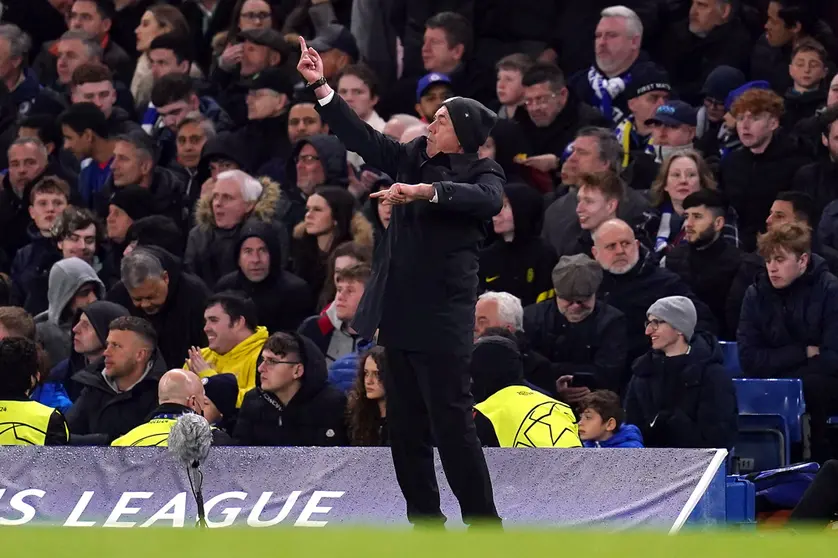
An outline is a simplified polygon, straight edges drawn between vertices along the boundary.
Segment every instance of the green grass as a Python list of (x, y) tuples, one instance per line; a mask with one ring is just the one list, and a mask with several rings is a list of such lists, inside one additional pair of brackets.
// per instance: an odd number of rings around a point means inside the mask
[(679, 558), (705, 557), (814, 558), (838, 556), (838, 532), (823, 532), (796, 534), (785, 531), (750, 531), (686, 532), (676, 536), (646, 532), (608, 534), (592, 531), (509, 530), (502, 532), (422, 531), (327, 528), (278, 528), (258, 529), (236, 528), (201, 531), (193, 529), (105, 529), (87, 528), (9, 527), (0, 529), (0, 539), (5, 556), (20, 557), (57, 556), (61, 558), (107, 556), (126, 558), (202, 557), (253, 558), (284, 556), (295, 558), (324, 557), (342, 558), (347, 556), (400, 558), (423, 557), (441, 558), (450, 556), (460, 558), (495, 556), (510, 558), (598, 557)]

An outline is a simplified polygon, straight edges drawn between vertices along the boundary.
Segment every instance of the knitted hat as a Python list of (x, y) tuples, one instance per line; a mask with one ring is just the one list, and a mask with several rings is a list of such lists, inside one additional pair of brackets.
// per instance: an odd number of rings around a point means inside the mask
[(204, 386), (205, 394), (225, 418), (229, 418), (235, 413), (238, 394), (238, 385), (236, 375), (228, 373), (223, 373), (201, 379)]
[(484, 144), (497, 120), (497, 115), (478, 101), (469, 98), (459, 97), (453, 97), (444, 101), (443, 106), (447, 107), (449, 116), (451, 120), (458, 139), (465, 153), (477, 153), (479, 147)]
[(681, 296), (671, 296), (669, 297), (661, 298), (651, 305), (647, 312), (647, 316), (652, 315), (659, 318), (684, 335), (688, 342), (693, 336), (697, 320), (697, 315), (695, 307), (693, 303), (689, 298)]
[(744, 84), (746, 80), (744, 73), (739, 69), (729, 66), (722, 65), (715, 68), (708, 76), (705, 81), (701, 93), (708, 97), (718, 101), (724, 101), (730, 92), (736, 89)]
[(109, 201), (109, 205), (115, 205), (121, 209), (134, 221), (154, 214), (152, 195), (147, 189), (139, 186), (128, 186), (120, 188), (115, 188), (113, 193)]

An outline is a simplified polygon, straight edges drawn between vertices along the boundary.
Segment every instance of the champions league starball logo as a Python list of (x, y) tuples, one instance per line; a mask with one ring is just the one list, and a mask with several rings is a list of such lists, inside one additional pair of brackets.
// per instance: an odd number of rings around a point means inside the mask
[[(546, 446), (545, 442), (549, 440), (551, 447), (579, 447), (578, 434), (568, 427), (568, 415), (569, 409), (566, 405), (555, 402), (544, 402), (534, 407), (526, 416), (519, 427), (514, 439), (513, 447), (522, 447), (533, 448)], [(574, 424), (572, 420), (570, 424)]]

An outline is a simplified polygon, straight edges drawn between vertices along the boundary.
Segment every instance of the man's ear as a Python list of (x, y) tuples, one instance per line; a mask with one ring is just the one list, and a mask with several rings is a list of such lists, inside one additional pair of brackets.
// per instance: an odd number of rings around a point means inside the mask
[(725, 225), (725, 217), (723, 216), (719, 216), (714, 219), (713, 227), (714, 226), (714, 231), (718, 232), (722, 231)]
[(826, 135), (822, 134), (821, 137), (822, 142), (823, 146), (828, 148), (829, 146), (829, 144), (828, 139)]
[(193, 110), (197, 111), (199, 108), (200, 104), (200, 100), (197, 95), (193, 93), (190, 99), (189, 103), (192, 109)]
[(451, 49), (453, 52), (454, 57), (459, 61), (463, 59), (465, 51), (465, 45), (463, 44), (459, 44), (457, 45)]

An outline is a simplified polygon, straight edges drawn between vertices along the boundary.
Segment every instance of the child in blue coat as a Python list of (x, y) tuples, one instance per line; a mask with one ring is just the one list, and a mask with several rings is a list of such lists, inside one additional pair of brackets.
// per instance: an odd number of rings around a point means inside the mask
[(624, 424), (625, 414), (617, 393), (605, 390), (593, 392), (583, 400), (580, 406), (582, 410), (578, 424), (579, 430), (579, 436), (585, 448), (643, 448), (643, 437), (637, 426), (630, 424)]

